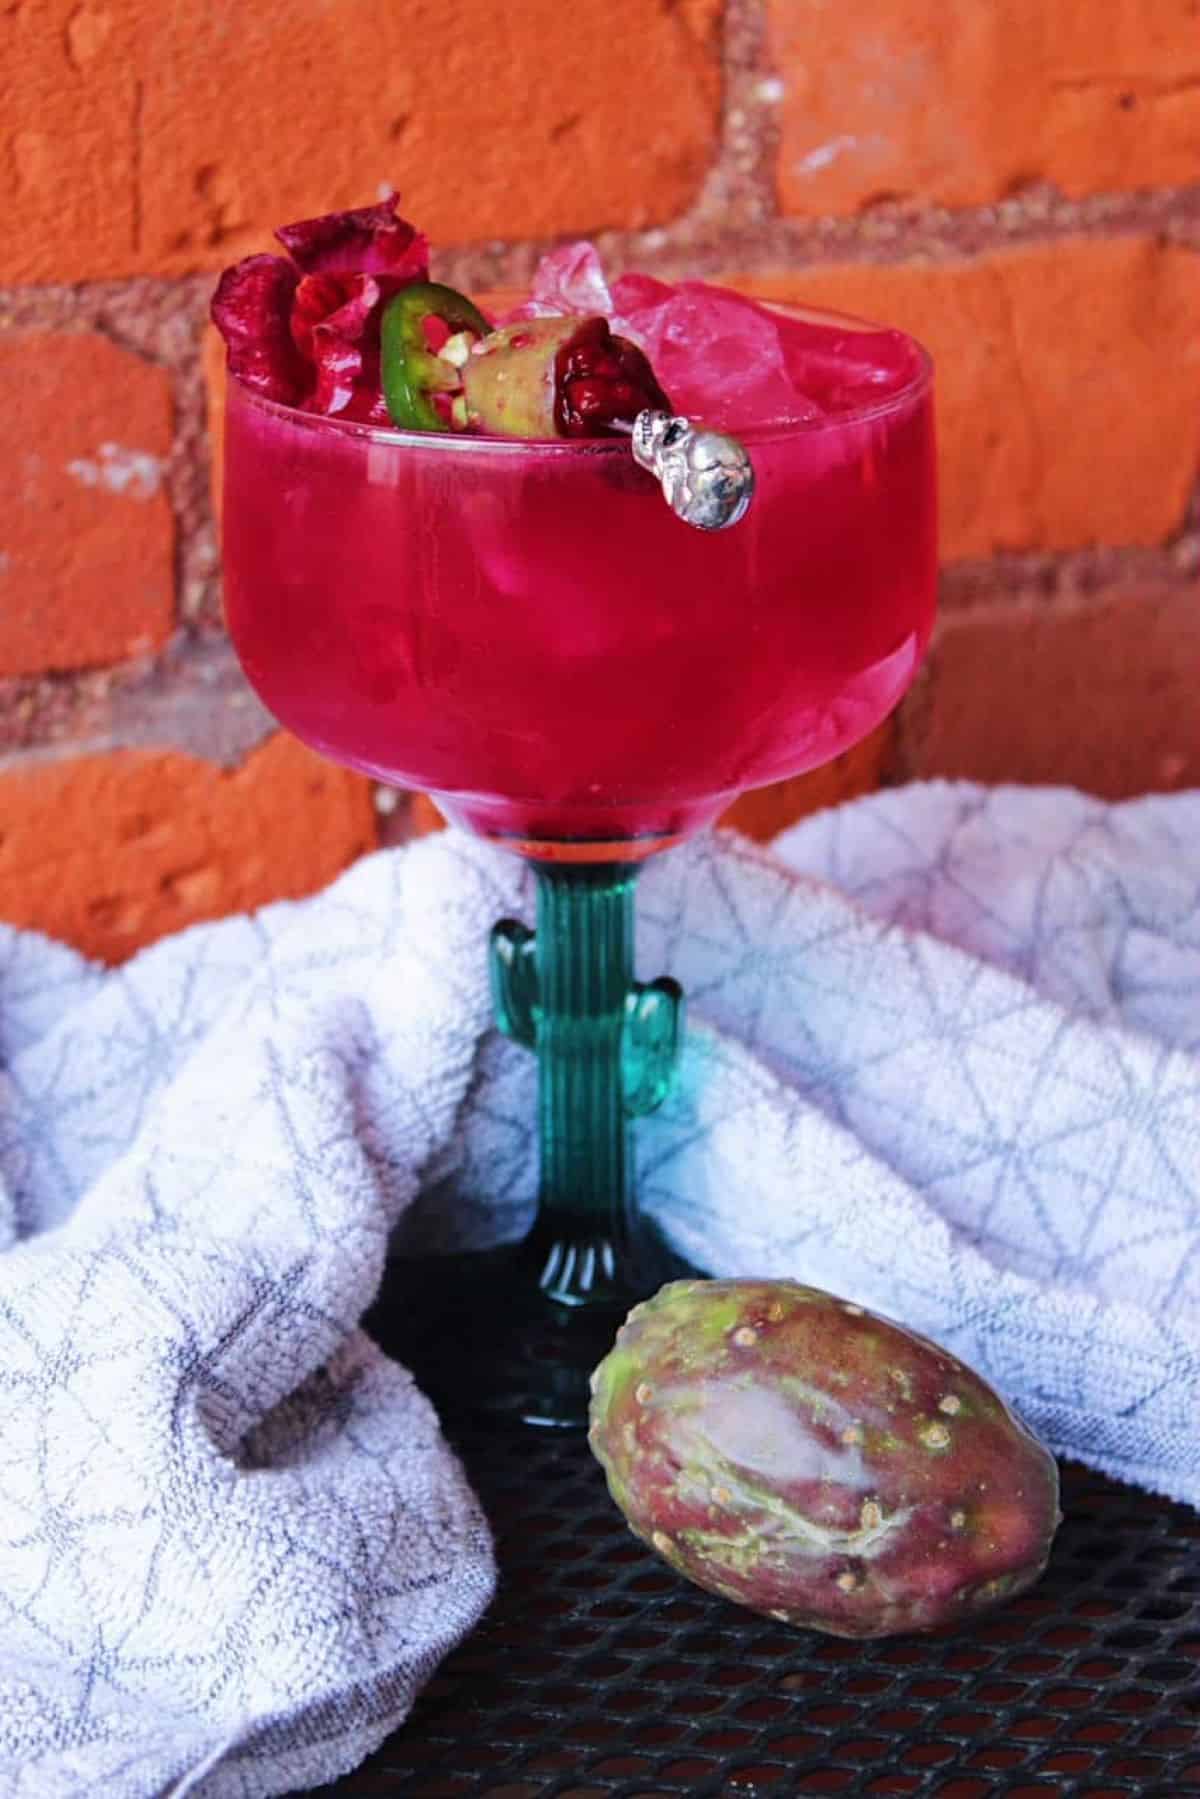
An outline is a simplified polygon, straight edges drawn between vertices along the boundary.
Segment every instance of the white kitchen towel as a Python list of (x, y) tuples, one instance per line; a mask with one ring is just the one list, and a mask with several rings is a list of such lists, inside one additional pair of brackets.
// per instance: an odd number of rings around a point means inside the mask
[[(362, 861), (318, 898), (190, 930), (108, 972), (43, 939), (0, 928), (0, 1795), (5, 1799), (250, 1799), (332, 1780), (401, 1722), (420, 1683), (487, 1605), (493, 1576), (487, 1528), (426, 1402), (357, 1328), (379, 1280), (390, 1232), (400, 1254), (512, 1236), (529, 1215), (535, 1184), (533, 1058), (490, 1030), (484, 938), (495, 916), (531, 913), (531, 878), (515, 859), (452, 834)], [(689, 989), (691, 1023), (676, 1093), (636, 1131), (642, 1195), (684, 1253), (715, 1272), (787, 1273), (832, 1288), (937, 1337), (995, 1381), (1057, 1450), (1165, 1494), (1200, 1500), (1200, 793), (1108, 806), (1072, 792), (931, 785), (878, 796), (798, 826), (768, 852), (720, 835), (656, 860), (640, 883), (639, 973), (674, 973)]]

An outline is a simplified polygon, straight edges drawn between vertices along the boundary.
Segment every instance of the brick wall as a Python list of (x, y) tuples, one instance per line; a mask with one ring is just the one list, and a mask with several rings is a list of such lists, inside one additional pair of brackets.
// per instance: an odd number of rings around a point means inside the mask
[(422, 824), (421, 801), (382, 795), (276, 732), (247, 692), (222, 633), (208, 426), (215, 365), (203, 326), (214, 270), (263, 243), (273, 222), (367, 200), (389, 181), (442, 248), (437, 273), (472, 290), (521, 286), (539, 252), (566, 234), (595, 234), (612, 265), (731, 278), (766, 296), (803, 297), (894, 321), (924, 337), (939, 358), (945, 565), (941, 621), (927, 671), (895, 720), (838, 766), (740, 802), (739, 822), (764, 836), (809, 806), (921, 774), (1071, 782), (1110, 796), (1200, 783), (1200, 506), (1200, 0), (769, 0), (523, 0), (517, 9), (452, 0), (282, 0), (258, 10), (229, 0), (19, 0), (0, 11), (6, 102), (0, 132), (0, 781), (0, 917), (49, 930), (112, 960), (178, 925), (319, 885), (359, 852)]

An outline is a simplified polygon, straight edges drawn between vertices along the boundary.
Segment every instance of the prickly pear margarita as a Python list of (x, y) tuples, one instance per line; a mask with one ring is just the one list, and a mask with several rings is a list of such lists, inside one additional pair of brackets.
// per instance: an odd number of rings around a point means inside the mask
[[(538, 930), (504, 920), (492, 932), (491, 969), (499, 1028), (538, 1053), (541, 1171), (538, 1218), (502, 1297), (502, 1333), (476, 1293), (459, 1318), (472, 1389), (541, 1422), (580, 1424), (587, 1408), (586, 1375), (625, 1308), (682, 1268), (634, 1204), (628, 1123), (666, 1095), (682, 1028), (682, 998), (673, 981), (633, 979), (633, 884), (638, 860), (709, 823), (733, 794), (815, 766), (853, 745), (892, 709), (912, 679), (931, 628), (936, 573), (931, 373), (925, 353), (903, 334), (824, 314), (767, 308), (716, 288), (628, 275), (609, 285), (590, 246), (571, 246), (544, 260), (529, 300), (503, 321), (491, 322), (469, 297), (429, 279), (425, 241), (386, 203), (282, 229), (286, 257), (252, 256), (223, 275), (212, 310), (229, 348), (224, 542), (227, 619), (248, 677), (276, 716), (316, 749), (382, 780), (430, 791), (451, 820), (528, 855), (537, 871)], [(552, 1315), (553, 1356), (530, 1349)]]

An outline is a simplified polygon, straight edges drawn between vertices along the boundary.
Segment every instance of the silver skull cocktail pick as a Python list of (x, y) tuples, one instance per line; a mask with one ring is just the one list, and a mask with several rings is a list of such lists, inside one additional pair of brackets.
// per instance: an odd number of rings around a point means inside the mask
[(672, 510), (685, 522), (701, 530), (718, 531), (738, 523), (751, 503), (755, 484), (754, 470), (745, 447), (732, 437), (684, 417), (647, 409), (638, 414), (632, 428), (632, 452), (637, 463), (655, 475)]

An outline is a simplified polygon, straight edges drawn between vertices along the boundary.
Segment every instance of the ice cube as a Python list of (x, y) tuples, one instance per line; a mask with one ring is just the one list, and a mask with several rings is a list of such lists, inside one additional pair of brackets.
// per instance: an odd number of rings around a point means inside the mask
[(790, 380), (826, 413), (835, 415), (875, 404), (908, 386), (920, 373), (922, 356), (915, 343), (902, 332), (797, 306), (773, 311)]
[(722, 428), (811, 421), (820, 417), (823, 409), (792, 379), (775, 317), (754, 302), (729, 290), (692, 280), (672, 286), (637, 275), (621, 277), (613, 284), (614, 329), (633, 338), (645, 350), (675, 409)]
[(540, 259), (528, 300), (503, 317), (503, 324), (522, 318), (569, 314), (612, 316), (612, 296), (595, 246), (585, 240), (563, 246)]

